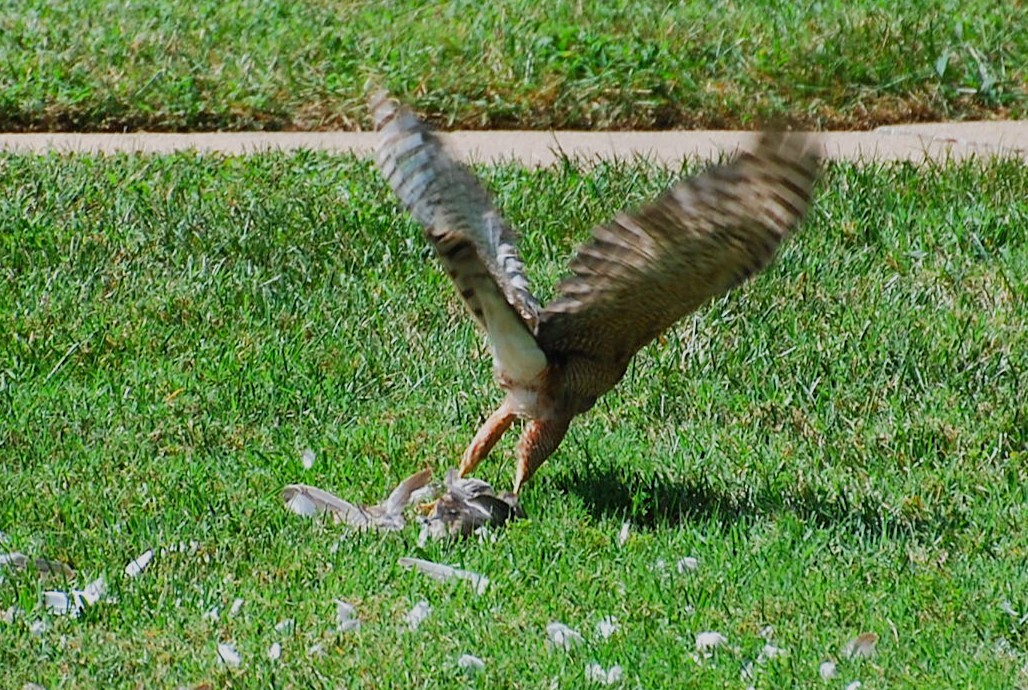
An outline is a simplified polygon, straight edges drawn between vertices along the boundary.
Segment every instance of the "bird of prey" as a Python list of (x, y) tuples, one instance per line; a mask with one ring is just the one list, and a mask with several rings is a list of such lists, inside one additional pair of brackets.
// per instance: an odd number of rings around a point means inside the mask
[(542, 307), (531, 292), (515, 244), (515, 235), (472, 172), (448, 155), (439, 136), (409, 110), (381, 91), (371, 97), (370, 106), (379, 135), (377, 165), (401, 202), (417, 220), (474, 318), (486, 333), (494, 361), (494, 377), (507, 396), (476, 433), (458, 466), (462, 477), (473, 471), (517, 417), (526, 422), (516, 450), (515, 496), (562, 441), (574, 416), (584, 413), (622, 378), (633, 355), (681, 318), (768, 265), (778, 245), (801, 220), (810, 203), (820, 161), (810, 140), (798, 133), (763, 132), (752, 151), (677, 184), (654, 201), (593, 229), (591, 240), (579, 249), (552, 302)]

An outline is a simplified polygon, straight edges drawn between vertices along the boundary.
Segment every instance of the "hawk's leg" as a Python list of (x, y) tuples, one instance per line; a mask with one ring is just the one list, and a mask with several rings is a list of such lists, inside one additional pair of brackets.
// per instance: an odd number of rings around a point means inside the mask
[(511, 405), (506, 401), (494, 412), (490, 416), (478, 431), (462, 457), (459, 469), (460, 476), (463, 477), (472, 472), (479, 463), (491, 450), (515, 420), (516, 415)]
[(565, 436), (571, 421), (571, 417), (557, 417), (553, 418), (532, 420), (527, 423), (518, 444), (516, 455), (518, 464), (513, 493), (517, 495), (523, 486), (559, 445)]

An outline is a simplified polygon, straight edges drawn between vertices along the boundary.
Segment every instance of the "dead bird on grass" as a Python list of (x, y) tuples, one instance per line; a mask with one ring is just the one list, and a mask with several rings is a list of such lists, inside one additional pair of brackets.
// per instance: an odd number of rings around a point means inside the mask
[(292, 512), (309, 517), (324, 513), (331, 514), (336, 524), (343, 524), (363, 530), (398, 531), (406, 526), (405, 510), (409, 505), (422, 503), (417, 510), (424, 515), (419, 518), (424, 534), (437, 539), (471, 535), (484, 526), (499, 527), (513, 519), (526, 517), (515, 495), (508, 492), (498, 494), (487, 482), (476, 479), (462, 479), (454, 469), (448, 472), (442, 485), (431, 483), (432, 470), (424, 469), (402, 480), (384, 501), (375, 505), (361, 505), (352, 503), (319, 488), (302, 484), (287, 485), (282, 492), (283, 501)]

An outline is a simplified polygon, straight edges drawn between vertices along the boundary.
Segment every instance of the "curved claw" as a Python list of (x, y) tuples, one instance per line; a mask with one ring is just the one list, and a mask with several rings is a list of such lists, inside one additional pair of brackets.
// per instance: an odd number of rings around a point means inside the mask
[(571, 421), (571, 417), (557, 417), (546, 419), (538, 419), (528, 422), (519, 441), (517, 452), (518, 465), (513, 493), (516, 497), (524, 485), (533, 476), (535, 472), (560, 444), (567, 432)]

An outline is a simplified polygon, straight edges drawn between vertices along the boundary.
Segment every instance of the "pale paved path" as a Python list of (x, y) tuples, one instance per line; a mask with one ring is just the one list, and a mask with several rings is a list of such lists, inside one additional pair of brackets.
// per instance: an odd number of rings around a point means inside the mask
[[(639, 156), (662, 163), (676, 163), (685, 157), (707, 159), (748, 144), (753, 135), (742, 131), (595, 132), (469, 131), (450, 134), (451, 147), (462, 157), (488, 162), (513, 159), (528, 165), (550, 165), (562, 151), (574, 158), (594, 159), (598, 156), (630, 159)], [(970, 156), (1013, 156), (1028, 161), (1028, 121), (1010, 121), (886, 126), (870, 132), (829, 132), (816, 134), (828, 158), (853, 161), (884, 160), (909, 160), (914, 161), (960, 159)], [(370, 154), (376, 138), (373, 133), (333, 132), (155, 134), (151, 133), (111, 134), (0, 134), (0, 150), (23, 152), (137, 152), (160, 153), (191, 149), (236, 154), (264, 151), (305, 149)]]

